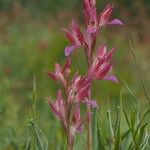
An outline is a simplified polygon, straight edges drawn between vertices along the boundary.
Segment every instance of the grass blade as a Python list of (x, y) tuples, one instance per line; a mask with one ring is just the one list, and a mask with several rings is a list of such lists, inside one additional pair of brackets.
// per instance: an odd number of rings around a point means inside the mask
[(110, 110), (107, 110), (107, 114), (109, 126), (109, 130), (110, 140), (109, 138), (110, 142), (110, 149), (112, 149), (115, 139), (114, 132), (112, 124), (112, 118), (111, 120)]
[(129, 41), (131, 49), (132, 55), (134, 59), (135, 64), (138, 75), (142, 86), (145, 94), (145, 96), (150, 106), (150, 99), (146, 88), (144, 83), (142, 75), (140, 71), (140, 69), (138, 65), (137, 60), (134, 49), (132, 43), (131, 38), (130, 36)]
[(97, 146), (97, 150), (105, 150), (104, 142), (102, 137), (100, 128), (98, 124), (97, 125), (97, 141), (98, 145)]
[(92, 124), (92, 128), (93, 142), (93, 150), (97, 150), (97, 144), (98, 146), (97, 141), (97, 110), (95, 107), (93, 110), (93, 115)]

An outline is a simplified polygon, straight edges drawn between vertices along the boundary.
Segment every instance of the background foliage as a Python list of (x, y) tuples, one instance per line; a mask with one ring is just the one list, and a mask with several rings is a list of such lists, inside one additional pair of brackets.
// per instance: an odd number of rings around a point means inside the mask
[[(68, 0), (12, 0), (0, 0), (0, 149), (8, 150), (25, 149), (28, 144), (33, 146), (35, 134), (40, 136), (42, 141), (46, 142), (43, 132), (47, 138), (50, 148), (59, 149), (63, 149), (65, 141), (64, 140), (64, 134), (61, 129), (59, 122), (51, 112), (45, 98), (47, 96), (54, 98), (58, 87), (53, 81), (49, 80), (44, 71), (47, 70), (52, 70), (55, 62), (62, 64), (64, 63), (64, 49), (68, 42), (65, 38), (64, 34), (61, 30), (62, 27), (68, 27), (70, 24), (72, 19), (77, 18), (82, 25), (83, 19), (81, 7), (81, 0), (72, 1)], [(133, 44), (137, 58), (147, 91), (150, 91), (150, 82), (149, 78), (150, 74), (149, 65), (150, 61), (149, 60), (150, 55), (149, 48), (150, 31), (149, 29), (150, 23), (149, 19), (150, 5), (150, 0), (121, 0), (123, 1), (115, 0), (111, 1), (115, 4), (114, 16), (121, 19), (125, 24), (125, 26), (117, 28), (115, 27), (102, 29), (98, 42), (99, 44), (106, 42), (111, 49), (112, 46), (117, 48), (114, 60), (114, 72), (118, 77), (121, 82), (117, 85), (102, 81), (94, 82), (93, 98), (97, 99), (101, 109), (98, 112), (98, 118), (103, 135), (105, 145), (109, 145), (111, 142), (109, 138), (109, 123), (107, 119), (107, 110), (111, 111), (112, 123), (114, 128), (116, 113), (116, 104), (119, 100), (120, 91), (122, 91), (122, 105), (127, 110), (128, 115), (132, 114), (132, 110), (140, 104), (140, 115), (149, 108), (149, 106), (144, 93), (136, 69), (134, 60), (132, 56), (131, 49), (129, 42), (129, 35), (132, 35)], [(82, 75), (86, 71), (82, 49), (75, 52), (73, 60), (73, 73), (78, 67), (78, 69)], [(33, 115), (33, 79), (35, 75), (36, 81), (35, 101), (36, 111), (35, 109), (36, 122), (32, 121)], [(79, 135), (77, 138), (77, 143), (74, 149), (78, 149), (78, 146), (83, 148), (85, 135)], [(128, 128), (128, 124), (125, 121), (125, 115), (121, 124), (123, 132)], [(97, 0), (99, 9), (101, 9), (109, 2)], [(142, 123), (149, 122), (149, 116), (147, 116)], [(130, 87), (130, 91), (122, 81), (122, 80)], [(149, 133), (149, 124), (147, 127)]]

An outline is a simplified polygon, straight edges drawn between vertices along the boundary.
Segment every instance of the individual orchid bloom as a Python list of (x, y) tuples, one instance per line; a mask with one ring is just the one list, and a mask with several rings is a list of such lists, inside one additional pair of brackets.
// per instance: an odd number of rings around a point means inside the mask
[(85, 98), (86, 97), (87, 97), (91, 86), (92, 80), (89, 78), (85, 76), (86, 77), (82, 77), (76, 73), (73, 79), (71, 86), (69, 88), (69, 101), (77, 102), (78, 103), (82, 102)]
[(66, 56), (70, 55), (71, 52), (75, 49), (79, 47), (83, 46), (84, 42), (84, 38), (82, 33), (80, 29), (78, 24), (77, 23), (73, 21), (72, 24), (70, 33), (68, 30), (64, 29), (64, 30), (66, 33), (66, 35), (71, 44), (71, 45), (66, 47), (65, 50), (65, 54)]
[(77, 99), (80, 101), (84, 100), (85, 97), (87, 97), (91, 88), (92, 80), (87, 76), (83, 77), (78, 81), (78, 83), (76, 84), (77, 94)]
[(113, 5), (112, 4), (108, 4), (104, 10), (98, 15), (96, 9), (96, 5), (95, 0), (84, 0), (84, 12), (85, 20), (87, 27), (87, 32), (92, 33), (96, 33), (99, 29), (99, 27), (111, 24), (112, 25), (123, 25), (123, 24), (120, 20), (116, 19), (115, 19), (111, 21), (110, 20), (112, 13), (113, 9)]
[(115, 51), (115, 49), (114, 48), (107, 52), (107, 48), (106, 45), (103, 45), (99, 48), (98, 48), (96, 56), (92, 64), (89, 69), (89, 76), (94, 79), (103, 80), (110, 80), (116, 83), (118, 83), (118, 81), (116, 77), (111, 75), (111, 76), (108, 75), (109, 73), (112, 69), (112, 58), (113, 54)]
[(56, 116), (60, 119), (64, 127), (68, 126), (67, 125), (66, 118), (66, 108), (63, 98), (61, 90), (58, 90), (57, 97), (55, 101), (53, 103), (51, 99), (51, 98), (48, 97), (49, 104), (51, 109)]
[(48, 72), (48, 75), (52, 80), (59, 81), (63, 84), (64, 87), (66, 87), (67, 81), (66, 82), (66, 77), (70, 74), (71, 70), (71, 62), (70, 58), (67, 58), (64, 68), (62, 68), (59, 64), (55, 63), (55, 72)]
[(72, 130), (71, 130), (73, 135), (75, 135), (75, 132), (80, 133), (82, 133), (83, 129), (83, 125), (84, 123), (88, 118), (89, 117), (93, 114), (92, 113), (88, 114), (86, 114), (84, 118), (81, 118), (80, 109), (79, 105), (78, 104), (74, 112), (72, 120)]
[(95, 33), (97, 31), (98, 23), (98, 19), (96, 10), (95, 1), (93, 0), (84, 0), (83, 6), (84, 8), (84, 12), (85, 20), (87, 27), (87, 31), (90, 33)]
[(96, 101), (92, 100), (91, 101), (87, 99), (89, 93), (91, 89), (92, 80), (93, 79), (88, 76), (82, 77), (76, 73), (73, 79), (71, 86), (69, 88), (69, 92), (68, 101), (71, 103), (75, 103), (79, 104), (82, 103), (82, 102), (87, 104), (93, 108), (97, 107), (97, 105)]
[(76, 131), (77, 132), (81, 133), (82, 132), (82, 128), (81, 125), (82, 127), (81, 121), (80, 110), (79, 106), (77, 106), (75, 111), (73, 115), (72, 122), (72, 133), (74, 136)]
[(103, 26), (111, 24), (112, 25), (123, 25), (123, 23), (118, 19), (114, 19), (111, 21), (110, 21), (113, 9), (113, 5), (112, 4), (108, 4), (102, 12), (102, 14), (101, 12), (98, 18), (99, 22), (99, 26)]

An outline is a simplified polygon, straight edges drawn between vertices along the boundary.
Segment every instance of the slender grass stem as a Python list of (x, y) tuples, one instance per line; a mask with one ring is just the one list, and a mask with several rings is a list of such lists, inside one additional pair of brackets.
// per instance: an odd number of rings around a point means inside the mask
[(136, 69), (141, 83), (143, 89), (145, 94), (145, 96), (150, 106), (150, 100), (147, 90), (145, 86), (141, 72), (138, 64), (136, 54), (135, 56), (135, 51), (132, 44), (132, 38), (130, 35), (129, 40), (129, 41), (131, 49), (132, 55), (134, 59)]

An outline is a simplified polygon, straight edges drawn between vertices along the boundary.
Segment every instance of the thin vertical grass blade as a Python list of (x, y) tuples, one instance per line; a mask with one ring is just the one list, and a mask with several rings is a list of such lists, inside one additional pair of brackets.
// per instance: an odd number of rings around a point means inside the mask
[(110, 113), (110, 110), (107, 110), (107, 115), (109, 126), (109, 130), (110, 140), (109, 138), (110, 142), (110, 149), (112, 149), (115, 139), (114, 132), (113, 128), (112, 121)]
[(44, 145), (41, 138), (39, 134), (39, 132), (36, 128), (35, 133), (37, 146), (39, 150), (45, 150), (44, 147)]
[(93, 142), (93, 150), (97, 150), (97, 144), (98, 146), (97, 139), (97, 110), (95, 107), (93, 110), (92, 126), (92, 130)]
[(140, 145), (142, 142), (143, 140), (144, 142), (143, 137), (145, 136), (146, 128), (148, 124), (148, 122), (147, 122), (141, 127), (140, 132), (138, 139), (139, 140), (138, 143), (139, 148), (140, 146)]
[(117, 121), (116, 119), (117, 124), (116, 122), (116, 128), (115, 126), (116, 130), (115, 133), (116, 131), (115, 136), (115, 150), (121, 149), (121, 127), (122, 113), (122, 92), (120, 91), (119, 106), (117, 108)]
[(137, 100), (137, 99), (128, 85), (123, 79), (122, 81), (126, 88), (134, 99)]
[(142, 117), (138, 125), (137, 126), (135, 133), (136, 134), (137, 134), (145, 118), (148, 114), (150, 112), (150, 108), (146, 111), (145, 112)]
[(131, 124), (130, 126), (130, 121), (126, 111), (123, 107), (123, 110), (125, 117), (127, 123), (130, 129)]
[(133, 56), (136, 68), (140, 81), (145, 94), (145, 96), (150, 106), (150, 99), (146, 88), (144, 82), (140, 69), (138, 64), (134, 49), (132, 43), (132, 39), (130, 36), (129, 41), (131, 49), (132, 56)]
[(25, 140), (24, 149), (26, 150), (30, 150), (31, 148), (31, 138), (29, 132), (30, 134), (30, 125), (27, 129), (25, 136)]
[(143, 144), (142, 142), (140, 146), (141, 150), (144, 150), (146, 146), (147, 145), (148, 145), (149, 136), (147, 131), (146, 130), (145, 136), (143, 142)]
[(104, 141), (103, 140), (101, 131), (99, 125), (97, 123), (97, 141), (98, 145), (97, 146), (97, 150), (105, 150)]

